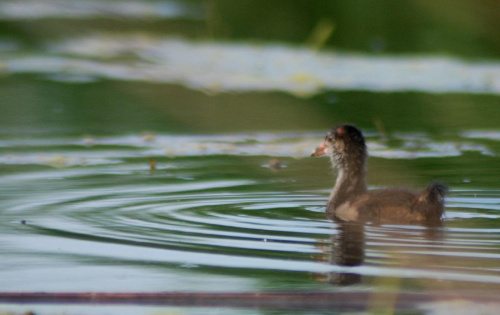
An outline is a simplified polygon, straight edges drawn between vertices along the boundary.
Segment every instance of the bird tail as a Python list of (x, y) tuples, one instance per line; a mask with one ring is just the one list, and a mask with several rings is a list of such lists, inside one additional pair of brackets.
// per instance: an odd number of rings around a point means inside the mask
[(448, 191), (448, 187), (442, 183), (438, 181), (433, 181), (421, 192), (419, 200), (424, 201), (428, 203), (438, 203), (442, 202), (444, 197), (447, 193)]
[(421, 213), (428, 221), (439, 222), (443, 216), (444, 210), (444, 197), (448, 191), (448, 187), (440, 182), (438, 181), (432, 181), (420, 194), (416, 203), (413, 209)]

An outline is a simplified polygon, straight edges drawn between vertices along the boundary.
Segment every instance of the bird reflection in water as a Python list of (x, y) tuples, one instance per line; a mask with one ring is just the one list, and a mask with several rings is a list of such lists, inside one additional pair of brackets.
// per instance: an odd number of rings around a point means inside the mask
[[(363, 221), (345, 221), (335, 220), (337, 232), (332, 234), (330, 244), (325, 251), (328, 263), (341, 267), (347, 271), (339, 272), (332, 272), (327, 274), (326, 281), (335, 285), (351, 285), (360, 283), (362, 280), (362, 276), (354, 267), (363, 265), (365, 258), (365, 250), (367, 239), (365, 232), (366, 229), (383, 229), (384, 239), (391, 240), (401, 240), (402, 244), (408, 241), (407, 229), (397, 229), (390, 231), (385, 230), (384, 227), (376, 223)], [(413, 239), (418, 239), (422, 242), (423, 246), (433, 246), (438, 242), (443, 240), (443, 232), (441, 221), (419, 225), (422, 229), (417, 231), (417, 235), (410, 237)], [(390, 256), (394, 259), (393, 263), (404, 265), (408, 264), (403, 257), (397, 257), (398, 252), (397, 249), (388, 247), (378, 249), (388, 252)], [(440, 263), (428, 261), (424, 264), (435, 265)], [(426, 259), (440, 259), (437, 257), (420, 257)], [(411, 263), (422, 264), (425, 262), (420, 261)], [(390, 255), (392, 253), (397, 255)]]
[[(343, 267), (353, 267), (361, 265), (363, 263), (365, 256), (365, 241), (364, 224), (357, 222), (339, 222), (337, 227), (338, 233), (332, 235), (331, 244), (327, 253), (329, 263)], [(330, 283), (340, 285), (349, 285), (361, 282), (361, 275), (353, 272), (347, 272), (343, 273), (329, 273), (326, 280)]]

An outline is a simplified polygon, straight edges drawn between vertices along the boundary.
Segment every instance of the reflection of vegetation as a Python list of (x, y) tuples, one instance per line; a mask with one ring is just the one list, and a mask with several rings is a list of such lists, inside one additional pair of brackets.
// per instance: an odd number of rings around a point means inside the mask
[(308, 39), (312, 31), (321, 20), (335, 21), (336, 33), (325, 44), (343, 49), (370, 51), (385, 50), (395, 52), (436, 52), (457, 53), (473, 57), (483, 56), (496, 57), (500, 47), (500, 37), (496, 36), (500, 25), (500, 4), (495, 1), (482, 2), (470, 1), (435, 1), (431, 0), (417, 1), (401, 0), (383, 1), (296, 1), (292, 2), (255, 0), (227, 1), (210, 0), (210, 21), (211, 31), (216, 30), (217, 37), (236, 39), (261, 39), (275, 41), (289, 41), (301, 44)]
[[(500, 3), (496, 1), (435, 1), (431, 0), (413, 1), (407, 0), (365, 1), (361, 0), (343, 1), (324, 0), (292, 1), (241, 0), (237, 1), (217, 0), (185, 0), (185, 10), (192, 10), (192, 14), (170, 17), (162, 14), (123, 19), (117, 19), (113, 12), (98, 12), (90, 18), (75, 19), (70, 16), (45, 16), (40, 19), (0, 19), (0, 37), (14, 38), (25, 43), (40, 44), (47, 39), (70, 37), (84, 32), (116, 31), (120, 32), (141, 31), (165, 35), (181, 35), (185, 37), (212, 38), (227, 40), (259, 40), (310, 44), (313, 37), (318, 36), (315, 47), (327, 46), (344, 50), (401, 52), (450, 53), (473, 57), (497, 57), (500, 50), (500, 38), (497, 34), (500, 24)], [(91, 13), (94, 8), (85, 8), (85, 1), (74, 0), (78, 5)], [(43, 1), (32, 1), (42, 7)]]
[(328, 19), (320, 19), (314, 28), (307, 42), (308, 46), (309, 46), (315, 49), (319, 49), (324, 46), (333, 33), (335, 29), (335, 24), (332, 20)]
[[(221, 94), (214, 96), (180, 87), (146, 83), (105, 81), (88, 84), (75, 85), (39, 80), (37, 76), (10, 76), (8, 83), (0, 86), (0, 95), (6, 103), (16, 105), (0, 107), (0, 122), (4, 129), (13, 128), (22, 134), (30, 130), (21, 128), (37, 126), (49, 132), (56, 130), (69, 130), (84, 134), (102, 134), (128, 132), (140, 132), (144, 130), (202, 133), (261, 131), (312, 130), (320, 131), (342, 122), (355, 123), (365, 130), (375, 131), (374, 120), (380, 119), (388, 136), (396, 132), (417, 131), (429, 133), (456, 132), (478, 129), (498, 129), (498, 122), (493, 118), (498, 116), (498, 95), (435, 95), (416, 93), (336, 92), (332, 104), (332, 91), (307, 99), (299, 99), (284, 93), (265, 93)], [(496, 141), (488, 141), (488, 146), (497, 153), (500, 148)]]

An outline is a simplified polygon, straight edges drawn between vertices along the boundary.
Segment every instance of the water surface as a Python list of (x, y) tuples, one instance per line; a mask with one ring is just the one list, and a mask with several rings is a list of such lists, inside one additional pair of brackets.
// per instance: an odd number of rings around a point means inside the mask
[[(6, 252), (3, 280), (8, 291), (85, 291), (218, 290), (222, 288), (231, 290), (284, 289), (293, 284), (294, 289), (332, 289), (327, 280), (330, 275), (348, 271), (360, 275), (364, 286), (372, 282), (395, 277), (403, 289), (415, 289), (421, 286), (467, 286), (471, 283), (498, 285), (498, 241), (499, 197), (497, 191), (478, 187), (481, 179), (465, 170), (459, 172), (450, 166), (439, 167), (438, 161), (469, 162), (472, 156), (494, 165), (497, 155), (479, 138), (462, 147), (419, 135), (400, 137), (400, 148), (391, 147), (377, 136), (368, 137), (371, 154), (370, 177), (379, 179), (371, 187), (394, 181), (424, 183), (428, 177), (438, 177), (452, 184), (444, 226), (434, 231), (418, 226), (369, 226), (358, 235), (364, 249), (364, 263), (350, 267), (334, 264), (330, 257), (343, 227), (324, 218), (324, 207), (334, 178), (326, 159), (307, 158), (308, 152), (322, 138), (322, 134), (264, 134), (198, 135), (131, 135), (119, 137), (10, 139), (1, 143), (8, 154), (2, 156), (2, 232), (2, 242)], [(419, 172), (410, 169), (403, 177), (398, 168), (421, 168), (424, 161), (428, 166)], [(271, 157), (279, 158), (280, 169), (272, 165)], [(463, 142), (475, 134), (466, 132)], [(425, 144), (419, 145), (419, 138), (426, 138)], [(393, 161), (389, 167), (384, 161)]]
[[(213, 293), (319, 292), (368, 293), (374, 298), (359, 304), (371, 311), (383, 292), (436, 296), (436, 302), (415, 304), (410, 311), (426, 313), (450, 311), (455, 306), (490, 311), (499, 307), (470, 297), (496, 295), (500, 282), (500, 190), (499, 169), (500, 139), (498, 99), (500, 76), (499, 63), (486, 48), (477, 47), (487, 59), (442, 54), (396, 55), (397, 49), (368, 50), (347, 51), (326, 45), (321, 51), (293, 41), (258, 41), (221, 35), (221, 27), (242, 34), (237, 23), (226, 25), (232, 6), (191, 1), (63, 1), (5, 1), (0, 4), (0, 24), (9, 26), (0, 33), (0, 244), (0, 292), (112, 292), (154, 293), (161, 292)], [(368, 182), (370, 189), (391, 186), (421, 188), (435, 178), (450, 185), (443, 225), (434, 228), (415, 225), (340, 224), (328, 220), (323, 211), (336, 176), (327, 158), (309, 158), (310, 153), (333, 125), (346, 122), (358, 124), (366, 135), (370, 153)], [(136, 305), (128, 309), (118, 306), (34, 305), (0, 304), (0, 310), (83, 313), (205, 312), (212, 310), (234, 313), (235, 309), (167, 308)], [(391, 300), (382, 299), (388, 311), (395, 307)], [(438, 299), (443, 293), (456, 297), (451, 301)], [(236, 310), (253, 314), (261, 312), (255, 308)], [(358, 37), (342, 48), (358, 46)]]

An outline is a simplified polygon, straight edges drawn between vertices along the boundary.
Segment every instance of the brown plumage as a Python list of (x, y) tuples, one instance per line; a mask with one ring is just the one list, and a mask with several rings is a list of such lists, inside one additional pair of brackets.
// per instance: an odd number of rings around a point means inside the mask
[(338, 169), (338, 176), (327, 206), (327, 214), (329, 218), (347, 221), (367, 220), (381, 222), (434, 223), (440, 221), (444, 212), (444, 196), (447, 191), (447, 187), (441, 183), (436, 181), (431, 182), (425, 189), (419, 192), (405, 189), (394, 188), (382, 190), (368, 191), (366, 181), (367, 150), (364, 138), (360, 130), (353, 125), (343, 124), (335, 127), (326, 135), (325, 139), (312, 154), (312, 156), (328, 155), (334, 167)]

